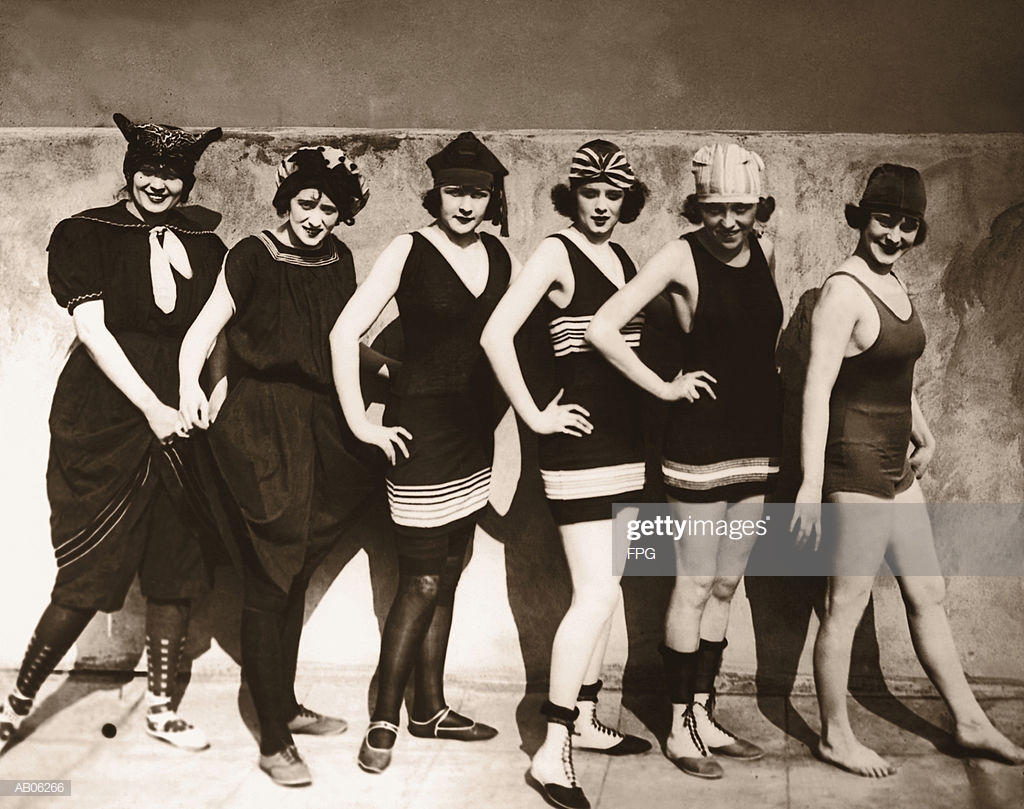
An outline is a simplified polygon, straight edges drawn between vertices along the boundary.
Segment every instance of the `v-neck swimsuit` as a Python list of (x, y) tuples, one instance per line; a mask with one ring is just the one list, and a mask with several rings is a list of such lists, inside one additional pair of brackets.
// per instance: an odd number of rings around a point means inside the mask
[[(554, 364), (555, 385), (565, 390), (561, 402), (584, 406), (594, 429), (590, 434), (579, 437), (561, 434), (539, 436), (538, 454), (545, 493), (557, 523), (564, 524), (611, 519), (613, 502), (638, 502), (644, 485), (644, 453), (639, 390), (584, 339), (585, 332), (598, 309), (617, 291), (617, 287), (569, 237), (555, 233), (566, 249), (575, 283), (572, 300), (561, 310), (546, 300), (548, 328), (555, 357)], [(635, 351), (639, 348), (645, 317), (641, 311), (622, 331), (628, 345)], [(622, 265), (625, 283), (635, 277), (636, 268), (620, 244), (610, 244)]]
[(494, 378), (479, 342), (484, 325), (510, 282), (511, 261), (503, 245), (491, 234), (480, 234), (488, 259), (487, 284), (479, 296), (474, 296), (439, 250), (422, 233), (412, 232), (412, 244), (395, 297), (405, 344), (405, 355), (384, 414), (384, 425), (400, 425), (411, 432), (410, 455), (387, 472), (387, 492), (391, 517), (399, 533), (415, 537), (443, 534), (474, 520), (488, 500), (493, 450)]

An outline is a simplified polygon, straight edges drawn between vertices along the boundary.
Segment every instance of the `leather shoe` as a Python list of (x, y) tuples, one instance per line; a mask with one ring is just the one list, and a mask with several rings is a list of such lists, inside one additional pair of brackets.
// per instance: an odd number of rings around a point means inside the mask
[(394, 734), (397, 741), (398, 727), (390, 722), (382, 720), (371, 722), (368, 726), (359, 751), (357, 761), (358, 765), (363, 771), (374, 774), (382, 773), (391, 763), (393, 747), (381, 748), (375, 747), (369, 743), (369, 734), (375, 730), (383, 730)]
[(347, 730), (348, 724), (344, 719), (327, 716), (311, 710), (300, 704), (298, 713), (289, 721), (287, 726), (290, 733), (295, 734), (326, 736), (341, 734)]
[(488, 740), (495, 737), (498, 733), (497, 729), (482, 723), (477, 722), (461, 715), (446, 706), (431, 718), (425, 721), (417, 721), (410, 716), (408, 727), (410, 734), (419, 738), (437, 738), (471, 742)]
[(260, 755), (259, 766), (276, 784), (284, 786), (306, 786), (312, 784), (311, 773), (294, 745), (290, 745), (273, 755)]

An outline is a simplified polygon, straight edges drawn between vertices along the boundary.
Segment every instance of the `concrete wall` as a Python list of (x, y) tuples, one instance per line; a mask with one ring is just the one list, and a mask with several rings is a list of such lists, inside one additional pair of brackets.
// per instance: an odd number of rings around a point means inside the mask
[[(783, 345), (798, 345), (808, 306), (806, 296), (852, 248), (856, 237), (843, 222), (842, 205), (857, 199), (871, 166), (887, 160), (921, 168), (929, 188), (929, 239), (899, 266), (926, 324), (930, 343), (918, 367), (917, 393), (941, 446), (924, 488), (933, 501), (1022, 502), (1024, 491), (1022, 434), (1024, 369), (1024, 135), (930, 136), (745, 134), (728, 136), (763, 154), (768, 188), (779, 205), (767, 229), (777, 246), (778, 283), (791, 325)], [(110, 203), (119, 187), (123, 140), (113, 129), (0, 129), (0, 269), (4, 293), (0, 310), (0, 503), (6, 516), (0, 557), (0, 667), (16, 667), (53, 580), (44, 483), (49, 398), (73, 335), (71, 320), (53, 301), (47, 288), (45, 245), (54, 223), (77, 210)], [(520, 448), (511, 418), (501, 426), (494, 503), (459, 592), (448, 669), (457, 678), (541, 684), (546, 673), (551, 638), (568, 598), (564, 562), (531, 465), (528, 441), (519, 492)], [(423, 160), (452, 135), (438, 131), (303, 130), (229, 131), (204, 157), (192, 202), (223, 213), (220, 233), (227, 244), (276, 221), (270, 203), (275, 163), (301, 142), (328, 142), (349, 150), (371, 182), (372, 199), (353, 227), (337, 231), (352, 249), (360, 276), (391, 237), (427, 222), (418, 197), (429, 183)], [(395, 565), (381, 509), (348, 534), (313, 583), (302, 663), (371, 672), (376, 660), (380, 623), (392, 595)], [(816, 626), (811, 607), (821, 594), (821, 581), (758, 579), (736, 601), (725, 667), (737, 675), (783, 685), (810, 672), (806, 640)], [(1020, 681), (1024, 631), (1018, 612), (1024, 581), (1014, 578), (950, 579), (948, 610), (969, 675), (977, 679)], [(563, 224), (548, 202), (549, 186), (565, 177), (571, 151), (594, 133), (521, 131), (482, 136), (510, 169), (511, 251), (524, 260), (540, 239)], [(640, 263), (683, 228), (678, 212), (692, 186), (687, 162), (694, 149), (720, 135), (687, 132), (605, 133), (623, 146), (653, 196), (639, 222), (618, 228), (616, 236)], [(608, 655), (608, 677), (642, 682), (652, 677), (669, 580), (638, 578), (625, 582), (625, 606)], [(923, 675), (913, 655), (895, 583), (883, 580), (877, 585), (873, 621), (857, 644), (857, 672), (869, 679), (881, 674), (892, 684)], [(221, 569), (216, 590), (198, 609), (191, 644), (199, 672), (233, 671), (237, 659), (238, 591), (233, 571)], [(77, 646), (80, 664), (129, 667), (139, 663), (142, 606), (135, 593), (122, 613), (97, 619)]]

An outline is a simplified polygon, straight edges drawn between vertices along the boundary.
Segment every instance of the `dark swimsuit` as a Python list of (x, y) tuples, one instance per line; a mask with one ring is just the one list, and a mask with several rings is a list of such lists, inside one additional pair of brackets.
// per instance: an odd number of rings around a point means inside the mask
[[(573, 299), (562, 310), (546, 302), (548, 327), (553, 349), (557, 385), (564, 390), (562, 401), (584, 406), (594, 427), (593, 433), (581, 436), (558, 434), (539, 436), (539, 459), (546, 496), (558, 525), (611, 519), (613, 502), (634, 502), (640, 499), (644, 483), (644, 453), (639, 390), (584, 339), (585, 332), (598, 309), (617, 291), (616, 287), (570, 238), (556, 234), (566, 248), (574, 279)], [(639, 313), (623, 329), (624, 340), (635, 350), (639, 347), (645, 314)], [(621, 264), (626, 283), (637, 274), (633, 263), (620, 245), (610, 244)]]
[[(493, 450), (493, 376), (479, 343), (483, 327), (508, 285), (511, 271), (511, 259), (502, 244), (490, 234), (480, 234), (489, 262), (487, 283), (479, 296), (473, 295), (438, 249), (422, 233), (414, 232), (396, 298), (407, 350), (382, 421), (387, 426), (401, 425), (411, 433), (408, 458), (402, 458), (387, 472), (387, 490), (390, 514), (398, 534), (414, 541), (440, 536), (473, 522), (488, 501)], [(425, 554), (433, 544), (420, 541), (419, 549)]]
[(694, 402), (682, 400), (671, 404), (663, 449), (662, 473), (667, 492), (681, 502), (733, 502), (772, 491), (778, 473), (781, 444), (781, 388), (775, 364), (776, 341), (783, 318), (783, 308), (767, 260), (756, 236), (749, 237), (750, 259), (744, 267), (735, 267), (719, 261), (702, 245), (696, 230), (681, 237), (690, 245), (698, 282), (698, 298), (690, 333), (682, 335), (682, 366), (685, 371), (704, 370), (717, 380), (712, 386), (717, 398), (704, 394)]
[(890, 499), (909, 488), (914, 478), (907, 456), (912, 426), (911, 403), (914, 367), (925, 346), (925, 331), (912, 302), (910, 316), (903, 321), (866, 285), (850, 273), (839, 272), (832, 275), (849, 275), (864, 289), (878, 312), (880, 325), (877, 339), (867, 350), (855, 356), (844, 358), (830, 396), (823, 491), (825, 497), (836, 492), (857, 492)]

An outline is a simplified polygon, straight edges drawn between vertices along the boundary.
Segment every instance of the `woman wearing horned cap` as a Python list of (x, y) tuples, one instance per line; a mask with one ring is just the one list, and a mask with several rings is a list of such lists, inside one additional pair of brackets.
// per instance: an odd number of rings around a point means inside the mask
[[(187, 427), (209, 428), (209, 443), (224, 481), (241, 512), (244, 528), (233, 538), (233, 555), (244, 584), (241, 642), (242, 666), (260, 724), (260, 766), (277, 784), (295, 786), (311, 783), (311, 775), (294, 743), (293, 735), (335, 735), (347, 729), (345, 720), (325, 716), (300, 704), (295, 697), (295, 678), (307, 587), (312, 574), (376, 489), (368, 451), (350, 434), (333, 390), (329, 332), (357, 286), (351, 251), (332, 233), (341, 220), (350, 225), (369, 197), (367, 186), (355, 163), (339, 148), (303, 146), (280, 162), (273, 205), (282, 220), (276, 227), (243, 239), (230, 250), (213, 294), (184, 339), (180, 355), (181, 415)], [(224, 327), (233, 358), (231, 390), (215, 422), (198, 379), (203, 359)], [(363, 347), (363, 365), (379, 372), (384, 358)]]
[[(669, 499), (691, 524), (707, 520), (757, 520), (777, 474), (781, 440), (781, 393), (774, 356), (784, 311), (774, 281), (773, 243), (755, 231), (755, 223), (768, 221), (775, 201), (761, 194), (761, 157), (733, 143), (701, 147), (691, 162), (697, 191), (685, 200), (684, 216), (699, 228), (664, 246), (626, 287), (597, 312), (586, 337), (632, 381), (661, 399), (672, 402), (662, 453), (662, 472)], [(724, 773), (713, 753), (747, 761), (762, 757), (763, 750), (722, 727), (715, 714), (715, 682), (721, 663), (732, 600), (756, 537), (718, 540), (690, 532), (677, 543), (677, 576), (666, 618), (665, 644), (661, 647), (673, 709), (672, 731), (665, 746), (667, 756), (685, 773), (710, 780)], [(619, 330), (661, 292), (667, 292), (682, 334), (681, 370), (675, 378), (665, 382), (630, 350)]]
[(146, 728), (149, 735), (188, 750), (206, 748), (206, 736), (175, 713), (175, 683), (185, 646), (191, 601), (201, 591), (206, 575), (186, 493), (182, 485), (185, 429), (177, 415), (177, 354), (183, 336), (210, 294), (226, 249), (217, 236), (178, 210), (195, 184), (194, 167), (207, 146), (222, 136), (219, 127), (198, 136), (170, 126), (134, 123), (118, 113), (113, 117), (128, 143), (123, 165), (128, 198), (113, 205), (81, 212), (57, 224), (49, 244), (49, 281), (54, 298), (71, 314), (78, 339), (57, 382), (50, 414), (51, 445), (46, 478), (57, 573), (52, 595), (31, 639), (14, 688), (0, 709), (0, 740), (9, 740), (27, 714), (40, 687), (97, 611), (116, 612), (137, 572), (147, 601), (146, 626), (148, 673)]
[(846, 206), (847, 223), (860, 232), (855, 252), (826, 279), (813, 312), (810, 353), (803, 403), (801, 442), (802, 480), (793, 521), (799, 544), (821, 539), (821, 502), (835, 503), (832, 564), (825, 608), (814, 649), (814, 663), (822, 730), (817, 752), (821, 759), (862, 776), (883, 777), (895, 773), (894, 766), (857, 740), (850, 724), (846, 700), (853, 636), (870, 596), (875, 574), (884, 556), (893, 566), (906, 605), (909, 628), (920, 661), (954, 716), (956, 741), (967, 749), (1018, 764), (1024, 762), (1024, 749), (1007, 739), (987, 718), (970, 689), (958, 657), (943, 604), (946, 584), (939, 571), (929, 518), (918, 480), (927, 470), (936, 445), (913, 391), (914, 366), (926, 346), (924, 328), (903, 283), (892, 270), (898, 259), (925, 240), (926, 189), (917, 169), (884, 163), (873, 170), (859, 204)]
[[(417, 737), (474, 741), (492, 738), (498, 731), (452, 711), (444, 696), (443, 675), (455, 593), (477, 516), (488, 500), (492, 456), (493, 424), (490, 416), (493, 380), (479, 344), (480, 331), (509, 282), (513, 261), (498, 239), (477, 229), (485, 220), (500, 225), (503, 236), (507, 233), (503, 180), (507, 170), (474, 134), (466, 131), (426, 161), (435, 182), (422, 201), (434, 222), (390, 242), (343, 312), (331, 335), (335, 382), (346, 419), (357, 438), (382, 450), (392, 465), (386, 478), (389, 509), (395, 529), (399, 562), (399, 585), (382, 633), (377, 700), (357, 761), (365, 772), (380, 773), (390, 764), (404, 691), (415, 670), (415, 696), (409, 716), (409, 732)], [(407, 350), (381, 425), (373, 424), (364, 409), (357, 373), (357, 342), (392, 298), (396, 299)]]
[[(644, 206), (647, 192), (618, 146), (602, 139), (583, 144), (572, 157), (568, 182), (552, 189), (553, 205), (573, 224), (542, 241), (494, 312), (480, 340), (498, 378), (521, 419), (539, 435), (541, 473), (550, 507), (559, 529), (573, 584), (573, 599), (554, 636), (549, 693), (541, 711), (548, 719), (546, 739), (531, 761), (531, 777), (551, 803), (570, 809), (585, 809), (590, 805), (576, 779), (572, 756), (573, 748), (618, 755), (646, 752), (651, 743), (602, 724), (596, 712), (602, 665), (614, 611), (621, 596), (619, 578), (607, 570), (612, 554), (612, 503), (637, 501), (644, 486), (644, 456), (638, 390), (583, 339), (588, 323), (603, 303), (637, 274), (625, 249), (610, 240), (617, 224), (635, 221)], [(557, 391), (544, 407), (538, 407), (528, 390), (513, 340), (537, 305), (543, 306), (554, 354)], [(624, 339), (633, 351), (638, 347), (644, 320), (642, 312), (624, 326)]]

